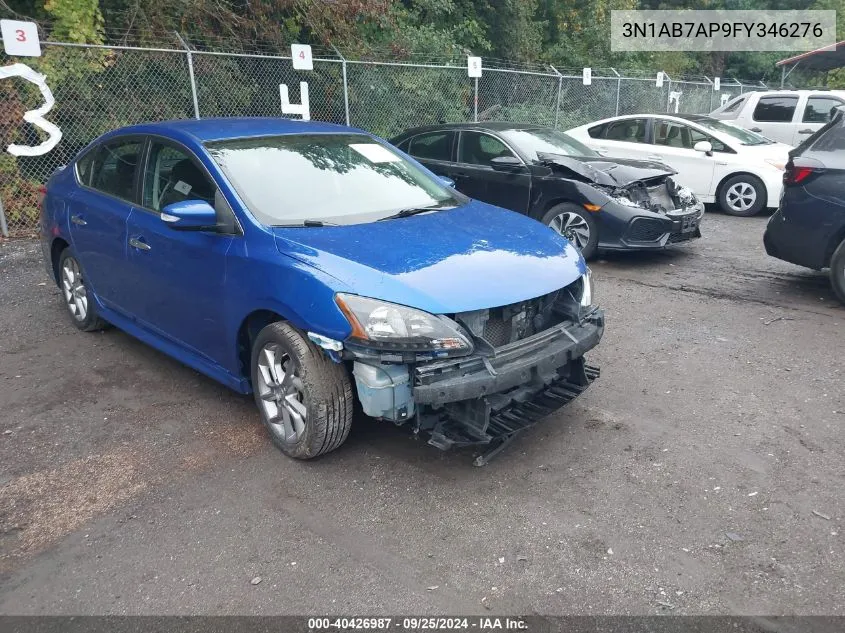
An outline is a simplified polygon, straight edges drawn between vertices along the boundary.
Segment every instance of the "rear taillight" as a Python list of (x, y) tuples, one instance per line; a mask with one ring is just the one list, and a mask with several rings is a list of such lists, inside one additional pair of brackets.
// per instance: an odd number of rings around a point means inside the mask
[(806, 181), (812, 176), (825, 170), (824, 164), (817, 160), (803, 156), (799, 156), (788, 161), (784, 169), (783, 182), (784, 186), (790, 186), (800, 184)]

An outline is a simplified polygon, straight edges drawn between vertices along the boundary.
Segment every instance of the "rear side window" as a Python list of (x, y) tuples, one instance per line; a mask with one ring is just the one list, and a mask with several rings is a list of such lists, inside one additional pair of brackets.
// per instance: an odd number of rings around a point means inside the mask
[(454, 132), (443, 131), (424, 134), (419, 135), (411, 139), (408, 153), (416, 158), (429, 160), (450, 161), (454, 136)]
[(469, 164), (482, 165), (486, 166), (490, 164), (493, 159), (504, 156), (513, 157), (514, 155), (502, 141), (488, 134), (476, 132), (462, 132), (458, 156), (458, 162)]
[(76, 162), (76, 169), (77, 177), (80, 183), (86, 186), (90, 186), (91, 182), (92, 169), (97, 151), (96, 149), (87, 153)]
[(102, 192), (125, 200), (132, 201), (134, 197), (134, 186), (142, 145), (138, 140), (114, 142), (100, 147), (95, 153), (88, 186)]
[(588, 133), (590, 137), (595, 138), (602, 138), (607, 127), (606, 123), (598, 125), (588, 128)]
[(753, 120), (761, 122), (791, 122), (798, 102), (798, 96), (769, 96), (767, 97), (761, 97), (755, 108), (753, 115)]
[(810, 97), (804, 110), (802, 121), (806, 123), (827, 123), (831, 118), (832, 110), (837, 107), (843, 105), (842, 101), (838, 99), (830, 97), (823, 97)]
[(645, 143), (646, 139), (647, 119), (629, 119), (625, 120), (608, 123), (604, 139), (627, 142)]

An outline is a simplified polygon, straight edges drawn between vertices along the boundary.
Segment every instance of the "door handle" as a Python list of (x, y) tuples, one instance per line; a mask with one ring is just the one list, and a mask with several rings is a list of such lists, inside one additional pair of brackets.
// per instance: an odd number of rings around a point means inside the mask
[(750, 128), (750, 131), (759, 133), (762, 132), (762, 129), (758, 127), (752, 127), (754, 128)]
[(147, 251), (151, 250), (151, 246), (147, 243), (138, 238), (129, 238), (128, 244), (133, 247), (140, 250)]
[(80, 226), (84, 226), (88, 224), (87, 223), (80, 215), (76, 214), (71, 216), (71, 222), (75, 224)]
[(812, 134), (814, 131), (810, 129), (805, 129), (803, 130), (799, 130), (798, 133), (801, 134)]

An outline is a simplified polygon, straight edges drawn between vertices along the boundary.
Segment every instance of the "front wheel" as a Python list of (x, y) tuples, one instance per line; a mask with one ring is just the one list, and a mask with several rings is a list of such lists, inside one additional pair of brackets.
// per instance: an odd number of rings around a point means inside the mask
[(840, 301), (845, 305), (845, 239), (835, 251), (831, 259), (830, 266), (830, 276), (833, 289)]
[(333, 362), (296, 329), (285, 322), (275, 322), (262, 329), (253, 344), (251, 368), (253, 392), (263, 421), (270, 433), (274, 444), (288, 456), (299, 459), (310, 459), (338, 448), (347, 438), (352, 422), (353, 400), (349, 376), (344, 366)]
[(721, 209), (726, 213), (733, 216), (746, 217), (754, 216), (762, 210), (766, 202), (766, 190), (764, 184), (756, 177), (744, 174), (739, 174), (728, 179), (721, 187), (718, 198)]
[(570, 241), (581, 253), (586, 260), (594, 256), (597, 248), (599, 236), (597, 223), (590, 213), (574, 203), (561, 203), (550, 208), (542, 217), (540, 221)]

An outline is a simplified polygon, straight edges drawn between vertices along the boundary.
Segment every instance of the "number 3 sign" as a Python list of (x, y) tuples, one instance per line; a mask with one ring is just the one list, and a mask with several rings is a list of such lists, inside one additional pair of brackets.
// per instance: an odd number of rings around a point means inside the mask
[(39, 108), (25, 112), (23, 116), (24, 121), (33, 124), (46, 132), (50, 136), (47, 140), (36, 146), (30, 146), (11, 144), (7, 147), (8, 152), (15, 156), (37, 156), (45, 154), (53, 149), (62, 138), (62, 132), (57, 126), (43, 118), (51, 109), (55, 103), (53, 95), (46, 83), (46, 77), (38, 73), (25, 64), (17, 63), (4, 67), (0, 67), (0, 80), (10, 77), (20, 77), (34, 84), (39, 88), (44, 99), (44, 104)]
[(11, 56), (29, 56), (36, 57), (41, 56), (41, 50), (36, 23), (31, 22), (27, 22), (12, 20), (0, 20), (0, 32), (2, 35), (5, 53)]

